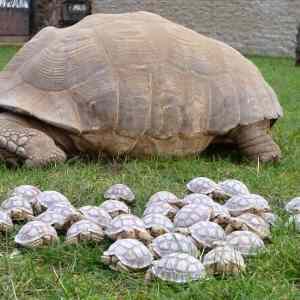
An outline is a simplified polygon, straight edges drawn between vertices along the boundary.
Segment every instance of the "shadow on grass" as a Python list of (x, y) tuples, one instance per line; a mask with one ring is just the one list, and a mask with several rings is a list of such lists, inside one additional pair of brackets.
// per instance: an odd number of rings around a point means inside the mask
[[(134, 160), (142, 160), (149, 161), (153, 160), (166, 161), (174, 161), (196, 159), (202, 159), (206, 161), (211, 162), (222, 161), (222, 160), (230, 162), (237, 165), (247, 162), (249, 163), (245, 157), (241, 155), (236, 147), (232, 145), (222, 144), (211, 144), (205, 151), (200, 154), (189, 155), (185, 157), (167, 156), (155, 156), (140, 158), (133, 158), (127, 155), (122, 155), (111, 157), (107, 155), (89, 155), (85, 153), (71, 157), (68, 160), (61, 164), (57, 164), (58, 165), (71, 166), (79, 164), (85, 165), (94, 164), (99, 162), (105, 169), (114, 175), (118, 175), (123, 169), (126, 164), (127, 163)], [(0, 162), (1, 167), (12, 171), (24, 168), (26, 168), (21, 160), (16, 164), (12, 164), (8, 162)], [(42, 169), (51, 169), (56, 167), (56, 164), (49, 164)]]
[(246, 158), (242, 155), (240, 153), (235, 145), (227, 144), (211, 144), (202, 154), (201, 152), (201, 157), (209, 161), (217, 161), (224, 160), (229, 161), (235, 164), (240, 164), (246, 161)]

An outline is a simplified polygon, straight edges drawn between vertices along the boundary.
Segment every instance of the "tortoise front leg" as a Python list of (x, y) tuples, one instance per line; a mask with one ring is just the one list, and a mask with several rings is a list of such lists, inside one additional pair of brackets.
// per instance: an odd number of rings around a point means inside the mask
[(272, 161), (278, 161), (281, 157), (281, 152), (279, 146), (275, 143), (270, 134), (270, 120), (265, 120), (249, 125), (245, 126), (241, 126), (235, 130), (231, 135), (235, 140), (241, 152), (245, 154), (249, 159), (254, 160), (258, 159), (263, 162)]
[(53, 139), (41, 131), (31, 128), (25, 128), (17, 126), (11, 127), (1, 127), (0, 123), (0, 158), (1, 158), (8, 162), (16, 165), (19, 161), (23, 161), (27, 167), (36, 167), (45, 166), (51, 163), (56, 163), (66, 161), (66, 155), (63, 150), (57, 147)]
[(130, 268), (129, 270), (125, 265), (120, 262), (118, 262), (115, 267), (115, 270), (121, 272), (130, 272)]

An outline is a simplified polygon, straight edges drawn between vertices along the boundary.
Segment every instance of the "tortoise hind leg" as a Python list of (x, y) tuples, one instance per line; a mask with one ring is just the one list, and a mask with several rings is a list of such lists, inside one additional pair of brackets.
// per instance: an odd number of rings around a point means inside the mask
[(274, 141), (271, 136), (269, 132), (270, 128), (270, 120), (265, 120), (249, 125), (245, 126), (241, 126), (234, 131), (231, 136), (233, 137), (239, 148), (241, 152), (245, 154), (249, 159), (255, 160), (259, 159), (259, 160), (264, 162), (271, 161), (278, 161), (281, 157), (281, 151), (278, 145)]
[(9, 127), (2, 126), (0, 122), (0, 158), (15, 165), (19, 162), (24, 162), (26, 167), (36, 167), (45, 166), (51, 163), (63, 162), (66, 158), (64, 151), (57, 147), (53, 139), (41, 131), (31, 128), (25, 128), (17, 125), (15, 126), (10, 125)]

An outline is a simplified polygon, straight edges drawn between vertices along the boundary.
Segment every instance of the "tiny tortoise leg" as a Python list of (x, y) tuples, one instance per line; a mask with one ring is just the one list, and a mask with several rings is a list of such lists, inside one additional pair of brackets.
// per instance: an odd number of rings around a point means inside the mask
[(157, 237), (164, 234), (165, 233), (167, 232), (162, 228), (157, 226), (152, 226), (150, 234), (154, 237)]
[(15, 165), (19, 161), (23, 161), (27, 167), (36, 167), (45, 166), (51, 163), (55, 163), (62, 162), (66, 160), (66, 155), (63, 150), (57, 147), (53, 139), (44, 133), (38, 130), (31, 128), (24, 128), (15, 126), (17, 127), (11, 128), (0, 128), (0, 151), (1, 155), (0, 157), (4, 159), (8, 157), (6, 153), (10, 153), (9, 162), (15, 161)]
[(234, 138), (241, 152), (245, 154), (249, 159), (254, 160), (259, 160), (263, 162), (272, 161), (278, 161), (281, 157), (281, 152), (279, 146), (275, 143), (270, 134), (270, 120), (265, 120), (249, 125), (245, 126), (241, 126), (235, 130), (232, 135)]
[(142, 241), (146, 244), (149, 244), (152, 240), (153, 238), (148, 231), (144, 230), (146, 231), (137, 231), (136, 234), (136, 238)]
[(228, 234), (229, 234), (235, 230), (235, 228), (230, 224), (228, 224), (225, 228), (225, 233)]
[(145, 285), (146, 284), (150, 284), (151, 282), (152, 281), (153, 281), (155, 277), (151, 269), (150, 269), (146, 272), (144, 280)]
[(123, 272), (130, 272), (130, 269), (129, 269), (123, 264), (119, 261), (119, 263), (118, 261), (115, 267), (116, 271)]

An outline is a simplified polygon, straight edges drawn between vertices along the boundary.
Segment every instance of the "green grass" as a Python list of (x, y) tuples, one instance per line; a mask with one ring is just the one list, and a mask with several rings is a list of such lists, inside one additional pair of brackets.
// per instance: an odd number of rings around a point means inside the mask
[[(22, 184), (34, 184), (45, 190), (57, 190), (65, 194), (76, 206), (101, 203), (103, 190), (114, 183), (122, 182), (131, 186), (136, 193), (137, 201), (134, 212), (140, 214), (148, 197), (153, 193), (160, 190), (170, 190), (181, 196), (185, 193), (185, 183), (192, 178), (198, 176), (207, 176), (215, 180), (230, 178), (237, 178), (246, 183), (253, 192), (261, 194), (267, 198), (276, 212), (286, 219), (282, 209), (284, 202), (300, 193), (300, 68), (295, 69), (291, 59), (251, 57), (252, 61), (257, 65), (277, 93), (284, 108), (285, 116), (274, 127), (274, 136), (283, 151), (283, 159), (278, 165), (269, 164), (261, 165), (259, 172), (255, 163), (250, 163), (233, 153), (210, 148), (203, 156), (181, 160), (127, 160), (119, 162), (78, 160), (54, 167), (32, 170), (21, 169), (10, 170), (0, 163), (0, 193), (3, 199), (10, 188)], [(54, 248), (31, 251), (22, 249), (21, 255), (14, 258), (7, 257), (14, 250), (13, 235), (1, 238), (0, 251), (0, 292), (0, 299), (87, 299), (91, 300), (102, 299), (181, 299), (300, 299), (299, 285), (300, 281), (300, 260), (299, 256), (300, 240), (296, 233), (282, 226), (274, 230), (272, 243), (268, 245), (266, 253), (247, 262), (247, 271), (239, 277), (213, 278), (187, 285), (175, 285), (156, 281), (149, 286), (144, 286), (142, 274), (120, 274), (111, 271), (100, 262), (101, 253), (110, 243), (105, 242), (99, 246), (89, 245), (74, 247), (66, 246), (61, 243)], [(4, 66), (17, 49), (6, 47), (0, 49), (0, 67)]]

